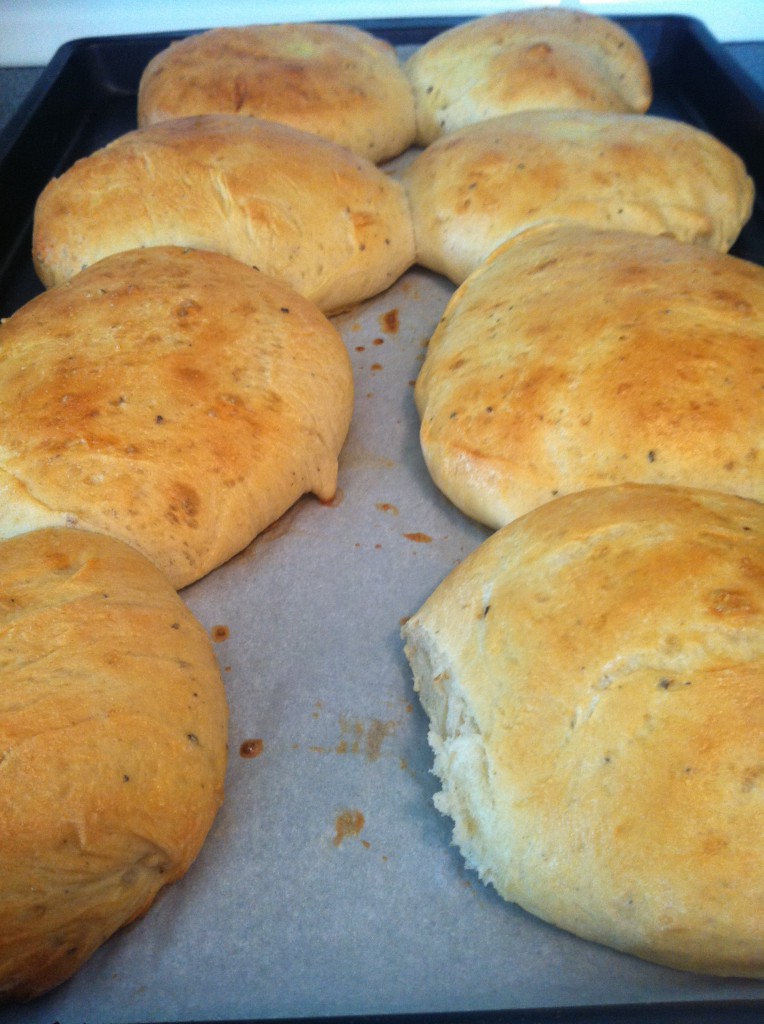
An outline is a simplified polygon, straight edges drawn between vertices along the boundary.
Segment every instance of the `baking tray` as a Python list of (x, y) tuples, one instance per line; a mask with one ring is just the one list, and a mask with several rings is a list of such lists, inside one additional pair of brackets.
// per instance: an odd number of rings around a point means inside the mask
[[(708, 978), (665, 969), (574, 938), (505, 903), (468, 871), (450, 840), (450, 824), (431, 807), (435, 788), (424, 715), (416, 700), (398, 635), (401, 622), (489, 531), (461, 515), (434, 489), (422, 463), (411, 387), (427, 342), (453, 288), (444, 279), (415, 267), (385, 294), (336, 319), (353, 359), (357, 396), (355, 418), (341, 459), (338, 497), (329, 507), (306, 497), (240, 555), (182, 594), (214, 640), (232, 709), (227, 801), (197, 862), (186, 878), (165, 892), (147, 916), (109, 941), (70, 982), (30, 1005), (0, 1009), (0, 1024), (50, 1024), (310, 1020), (397, 1024), (561, 1022), (688, 1024), (764, 1022), (764, 983)], [(69, 42), (58, 51), (0, 137), (0, 311), (6, 317), (41, 290), (30, 261), (33, 202), (51, 176), (135, 125), (136, 89), (147, 60), (185, 32), (91, 38)], [(743, 156), (757, 185), (757, 205), (733, 252), (764, 265), (764, 94), (695, 18), (650, 16), (617, 18), (637, 39), (650, 61), (656, 90), (652, 112), (695, 123), (715, 134)], [(405, 53), (462, 18), (355, 20)], [(263, 741), (259, 758), (240, 756), (250, 738)]]

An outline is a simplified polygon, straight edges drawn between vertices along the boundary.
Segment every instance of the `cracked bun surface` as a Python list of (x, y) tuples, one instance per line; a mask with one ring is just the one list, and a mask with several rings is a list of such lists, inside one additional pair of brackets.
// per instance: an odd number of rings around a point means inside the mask
[(208, 636), (160, 571), (129, 546), (103, 535), (68, 529), (44, 529), (0, 542), (0, 828), (3, 838), (0, 848), (0, 1002), (33, 998), (68, 979), (111, 934), (147, 911), (161, 889), (183, 877), (197, 856), (221, 804), (227, 759), (227, 705), (219, 671)]
[(402, 629), (417, 689), (429, 718), (435, 773), (443, 784), (435, 805), (454, 820), (454, 839), (468, 863), (507, 900), (576, 935), (670, 967), (718, 975), (764, 978), (764, 869), (760, 851), (764, 821), (764, 506), (735, 496), (669, 486), (627, 485), (581, 492), (549, 502), (487, 538), (439, 586)]
[(267, 119), (312, 132), (348, 148), (377, 164), (403, 152), (415, 139), (415, 119), (413, 93), (393, 45), (354, 26), (316, 23), (286, 23), (219, 28), (180, 39), (155, 56), (147, 65), (140, 80), (138, 96), (138, 125), (143, 127), (159, 121), (192, 115), (222, 113)]
[(348, 352), (336, 328), (309, 302), (282, 283), (221, 254), (168, 247), (131, 250), (106, 258), (67, 282), (32, 299), (0, 327), (0, 538), (43, 526), (70, 525), (114, 535), (146, 554), (179, 589), (233, 556), (307, 492), (330, 501), (336, 490), (338, 459), (352, 416), (353, 382)]
[(340, 146), (297, 129), (253, 118), (212, 115), (180, 119), (129, 132), (78, 162), (46, 186), (36, 202), (33, 235), (33, 259), (39, 278), (49, 288), (110, 254), (143, 246), (174, 245), (221, 252), (285, 282), (331, 315), (388, 289), (414, 261), (413, 229), (404, 187), (370, 162)]

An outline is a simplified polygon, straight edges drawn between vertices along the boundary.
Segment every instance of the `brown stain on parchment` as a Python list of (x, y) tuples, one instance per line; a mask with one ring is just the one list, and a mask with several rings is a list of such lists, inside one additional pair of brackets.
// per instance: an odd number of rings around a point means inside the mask
[(364, 754), (367, 760), (371, 762), (378, 760), (381, 755), (383, 743), (385, 738), (395, 733), (398, 723), (394, 720), (383, 721), (374, 717), (368, 724), (358, 720), (349, 719), (345, 716), (340, 716), (340, 727), (341, 737), (335, 748), (335, 753)]
[(378, 320), (383, 331), (389, 334), (394, 334), (398, 332), (400, 324), (399, 310), (396, 307), (384, 313), (379, 316)]
[(335, 820), (335, 835), (333, 841), (334, 846), (339, 847), (346, 838), (358, 836), (362, 830), (365, 824), (365, 818), (362, 812), (356, 809), (345, 809), (338, 814)]
[(252, 759), (260, 756), (264, 749), (264, 741), (260, 738), (253, 738), (242, 741), (239, 748), (239, 753), (242, 758)]
[[(323, 744), (309, 744), (306, 749), (315, 754), (352, 754), (365, 757), (370, 762), (378, 761), (383, 755), (385, 739), (389, 736), (394, 736), (402, 721), (400, 717), (387, 719), (373, 718), (367, 721), (347, 715), (339, 714), (338, 721), (340, 736), (334, 746)], [(321, 719), (325, 711), (325, 704), (323, 700), (314, 700), (310, 718)], [(402, 703), (402, 714), (410, 716), (415, 709), (410, 699)], [(399, 701), (389, 701), (390, 711), (398, 709)], [(293, 743), (293, 750), (300, 750), (301, 743)], [(401, 763), (401, 768), (407, 768), (407, 765)]]
[[(386, 738), (395, 735), (401, 723), (401, 718), (384, 719), (373, 717), (367, 721), (339, 713), (338, 720), (340, 736), (333, 747), (326, 745), (311, 745), (306, 748), (315, 753), (326, 754), (350, 754), (363, 756), (370, 762), (376, 762), (384, 753), (383, 749)], [(324, 709), (324, 702), (316, 700), (310, 716), (317, 720), (322, 716)], [(403, 714), (411, 714), (414, 706), (408, 701), (403, 704)], [(295, 744), (295, 750), (301, 745)]]

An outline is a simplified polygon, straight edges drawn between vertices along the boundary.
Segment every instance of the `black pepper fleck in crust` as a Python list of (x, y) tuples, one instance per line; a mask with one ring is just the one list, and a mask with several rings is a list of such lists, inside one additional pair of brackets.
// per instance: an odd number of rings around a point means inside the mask
[(667, 691), (681, 687), (687, 687), (692, 685), (692, 681), (690, 680), (679, 681), (675, 679), (666, 677), (662, 677), (658, 684), (659, 688)]

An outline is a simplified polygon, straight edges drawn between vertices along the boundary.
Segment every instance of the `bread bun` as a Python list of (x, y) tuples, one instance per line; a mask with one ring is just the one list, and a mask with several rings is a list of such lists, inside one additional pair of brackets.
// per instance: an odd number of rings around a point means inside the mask
[(425, 147), (440, 136), (472, 123), (518, 110), (560, 108), (643, 113), (653, 100), (649, 66), (637, 42), (615, 22), (581, 10), (542, 8), (497, 13), (467, 21), (434, 36), (411, 55), (404, 65), (414, 93), (418, 142)]
[(319, 137), (270, 122), (230, 115), (181, 119), (128, 133), (77, 163), (47, 185), (35, 204), (33, 254), (36, 272), (47, 287), (57, 284), (107, 255), (141, 246), (178, 245), (221, 252), (286, 282), (330, 315), (386, 290), (414, 261), (413, 229), (403, 186), (367, 161)]
[(764, 509), (760, 504), (733, 496), (666, 486), (627, 485), (580, 493), (548, 503), (494, 534), (452, 572), (403, 628), (407, 654), (429, 723), (435, 770), (443, 786), (435, 805), (454, 820), (454, 839), (468, 863), (506, 899), (579, 936), (670, 967), (712, 974), (764, 978), (764, 863), (761, 856), (764, 807)]
[(160, 246), (116, 254), (30, 301), (0, 327), (0, 538), (43, 526), (72, 525), (113, 535), (142, 551), (163, 570), (176, 587), (183, 587), (232, 557), (307, 492), (329, 501), (335, 492), (340, 453), (352, 414), (353, 384), (349, 356), (337, 329), (310, 303), (284, 284), (220, 254)]
[(140, 79), (138, 95), (138, 124), (142, 127), (164, 120), (199, 114), (249, 115), (282, 123), (329, 138), (377, 164), (407, 149), (416, 136), (413, 93), (392, 45), (356, 27), (331, 23), (287, 23), (220, 28), (186, 37), (173, 43), (150, 60)]
[(115, 539), (72, 529), (50, 529), (0, 541), (0, 660), (3, 666), (0, 693), (0, 921), (0, 1002), (32, 998), (66, 980), (118, 929), (148, 910), (159, 891), (186, 873), (201, 848), (221, 803), (226, 765), (227, 710), (223, 687), (209, 639), (162, 574), (141, 555)]
[(668, 238), (613, 231), (596, 231), (574, 224), (547, 225), (524, 232), (497, 249), (455, 292), (430, 342), (414, 391), (421, 418), (421, 446), (434, 483), (464, 512), (489, 526), (498, 527), (559, 494), (625, 481), (702, 486), (764, 500), (764, 417), (761, 339), (764, 332), (764, 270), (756, 264)]
[(526, 228), (550, 220), (574, 221), (595, 228), (670, 235), (682, 241), (703, 244), (727, 252), (753, 211), (754, 187), (741, 158), (711, 135), (688, 124), (648, 115), (618, 114), (575, 110), (521, 111), (472, 125), (432, 142), (404, 171), (414, 225), (418, 262), (459, 284), (500, 244)]

